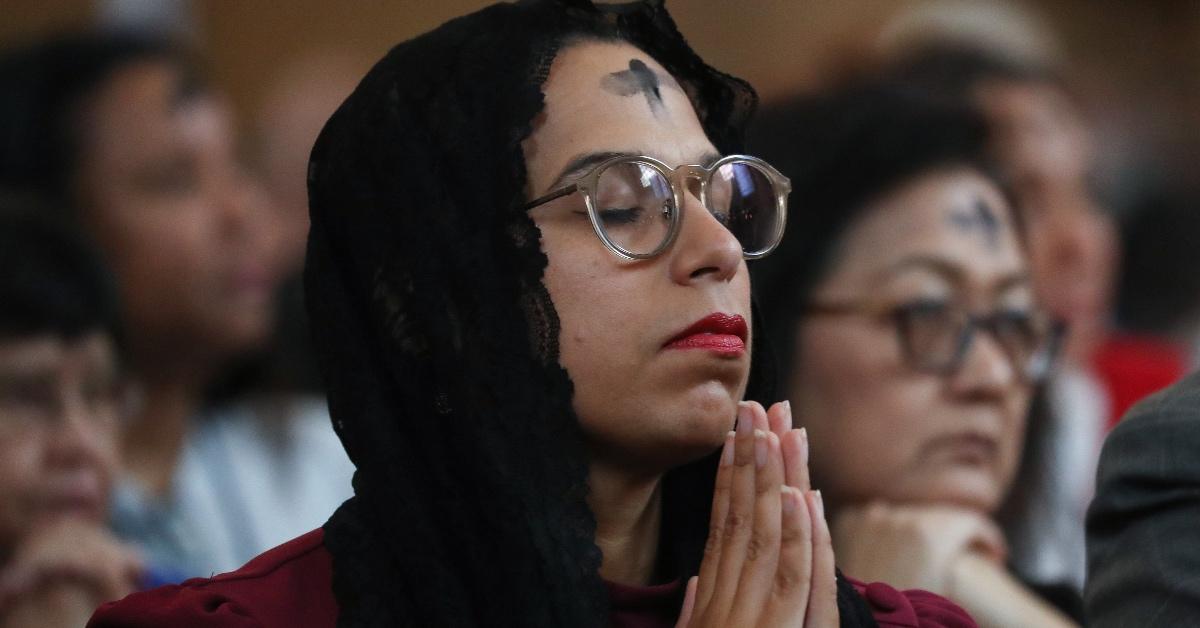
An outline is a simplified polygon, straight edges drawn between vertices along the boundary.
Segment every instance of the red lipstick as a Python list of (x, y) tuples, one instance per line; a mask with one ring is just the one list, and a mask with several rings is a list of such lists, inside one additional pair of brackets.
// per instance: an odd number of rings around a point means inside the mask
[(696, 322), (666, 342), (663, 348), (674, 349), (704, 349), (725, 357), (737, 357), (745, 353), (745, 344), (748, 334), (748, 328), (744, 318), (739, 315), (732, 315), (721, 313), (713, 313)]

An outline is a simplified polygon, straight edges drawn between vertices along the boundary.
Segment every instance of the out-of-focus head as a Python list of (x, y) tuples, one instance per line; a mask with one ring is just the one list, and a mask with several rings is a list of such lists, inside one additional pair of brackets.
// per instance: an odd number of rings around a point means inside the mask
[(0, 206), (0, 562), (21, 536), (41, 524), (59, 517), (79, 516), (102, 522), (105, 513), (112, 476), (116, 466), (118, 421), (123, 398), (116, 348), (117, 308), (111, 282), (99, 257), (82, 237), (63, 224)]
[(1037, 311), (1015, 214), (984, 158), (985, 124), (975, 111), (928, 98), (913, 89), (868, 84), (766, 113), (750, 143), (793, 179), (792, 213), (782, 247), (756, 272), (755, 287), (777, 350), (784, 356), (789, 394), (797, 420), (810, 431), (812, 470), (834, 503), (886, 501), (952, 503), (986, 511), (996, 509), (1012, 481), (1022, 445), (1032, 380), (1043, 373), (1052, 335), (1049, 320)]
[(1119, 253), (1113, 218), (1097, 205), (1089, 181), (1094, 156), (1091, 136), (1084, 117), (1062, 81), (1049, 69), (1013, 61), (998, 54), (959, 46), (930, 46), (896, 61), (892, 71), (897, 78), (950, 97), (969, 99), (984, 111), (989, 124), (991, 149), (1026, 226), (1029, 256), (1039, 302), (1070, 326), (1065, 356), (1073, 362), (1085, 362), (1107, 333)]
[(302, 266), (308, 229), (307, 167), (312, 146), (324, 123), (352, 90), (363, 71), (362, 65), (346, 54), (334, 52), (307, 55), (289, 62), (269, 85), (255, 119), (255, 146), (256, 160), (266, 186), (279, 213), (283, 263), (287, 272), (293, 272)]
[(1200, 258), (1197, 254), (1197, 246), (1200, 242), (1200, 191), (1192, 187), (1164, 187), (1146, 192), (1131, 208), (1121, 229), (1123, 256), (1118, 293), (1118, 321), (1122, 330), (1167, 339), (1182, 346), (1193, 345), (1200, 337)]
[(132, 358), (139, 361), (150, 355), (170, 354), (176, 360), (213, 362), (254, 346), (266, 337), (272, 318), (271, 293), (275, 284), (274, 243), (263, 195), (237, 164), (231, 113), (222, 99), (199, 83), (182, 55), (162, 42), (126, 35), (87, 35), (53, 40), (7, 53), (0, 63), (0, 183), (21, 194), (50, 199), (94, 235), (118, 280)]

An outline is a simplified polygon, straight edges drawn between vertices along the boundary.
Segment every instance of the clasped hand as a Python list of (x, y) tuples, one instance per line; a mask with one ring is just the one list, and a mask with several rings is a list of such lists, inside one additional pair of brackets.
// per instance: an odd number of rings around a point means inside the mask
[(737, 429), (726, 436), (715, 484), (709, 534), (699, 574), (690, 580), (677, 628), (764, 628), (782, 626), (826, 627), (838, 625), (834, 555), (820, 492), (810, 490), (807, 437), (803, 429), (793, 429), (790, 405), (786, 402), (774, 404), (768, 412), (757, 402), (743, 402), (739, 407)]

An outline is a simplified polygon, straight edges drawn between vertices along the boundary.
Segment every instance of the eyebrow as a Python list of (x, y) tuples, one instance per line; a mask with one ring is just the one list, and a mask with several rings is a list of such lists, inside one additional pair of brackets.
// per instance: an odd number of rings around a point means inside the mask
[[(559, 188), (565, 182), (581, 175), (597, 164), (616, 157), (627, 157), (643, 155), (646, 153), (614, 151), (599, 151), (576, 156), (569, 161), (552, 183), (546, 188), (545, 192), (549, 193)], [(714, 152), (708, 152), (701, 156), (699, 163), (707, 167), (721, 158), (721, 154)]]
[(566, 181), (577, 177), (592, 167), (606, 160), (620, 156), (631, 156), (635, 153), (607, 151), (589, 153), (577, 156), (569, 161), (546, 191), (552, 191), (560, 187)]
[[(899, 262), (890, 266), (882, 273), (885, 278), (891, 278), (909, 270), (923, 270), (933, 272), (956, 286), (962, 286), (968, 283), (967, 273), (960, 265), (943, 258), (927, 255), (915, 255), (903, 259)], [(1015, 287), (1031, 284), (1031, 275), (1029, 271), (1023, 270), (1005, 275), (992, 287), (992, 292), (997, 295), (1001, 294)]]

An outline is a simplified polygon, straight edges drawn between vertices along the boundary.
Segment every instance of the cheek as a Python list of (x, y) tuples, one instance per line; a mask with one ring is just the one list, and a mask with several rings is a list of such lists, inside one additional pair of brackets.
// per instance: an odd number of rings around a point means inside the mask
[(801, 408), (799, 420), (808, 427), (812, 441), (813, 472), (828, 484), (836, 499), (866, 499), (885, 496), (893, 489), (897, 477), (913, 465), (929, 429), (926, 412), (939, 394), (939, 384), (934, 378), (914, 377), (903, 364), (891, 332), (839, 324), (810, 324), (801, 327), (797, 372), (791, 388), (795, 403)]
[(557, 313), (560, 327), (559, 338), (560, 362), (574, 380), (577, 398), (589, 398), (594, 390), (602, 389), (620, 374), (622, 366), (634, 360), (633, 336), (628, 333), (637, 303), (628, 297), (636, 293), (637, 285), (631, 285), (637, 274), (613, 272), (611, 259), (597, 257), (588, 246), (589, 242), (580, 242), (578, 238), (560, 237), (554, 231), (543, 235), (544, 246), (549, 262), (543, 280)]
[(1015, 477), (1025, 443), (1030, 409), (1031, 392), (1025, 388), (1018, 388), (1007, 398), (1005, 406), (1005, 422), (1000, 448), (997, 474), (1001, 492), (1007, 491)]
[(173, 206), (153, 205), (113, 205), (94, 211), (91, 221), (120, 281), (121, 290), (133, 316), (173, 304), (186, 307), (198, 306), (214, 299), (210, 286), (219, 274), (216, 270), (221, 263), (222, 252), (215, 247), (214, 227), (206, 217), (206, 208), (198, 201), (178, 201)]
[(3, 528), (10, 528), (29, 514), (31, 506), (30, 499), (37, 490), (41, 467), (40, 463), (45, 446), (37, 438), (0, 437), (0, 537), (9, 531)]

